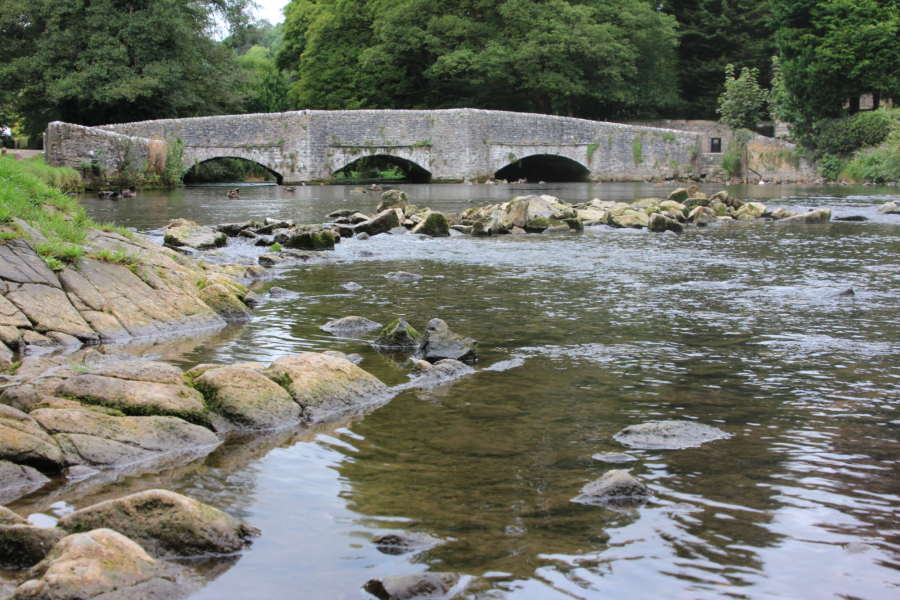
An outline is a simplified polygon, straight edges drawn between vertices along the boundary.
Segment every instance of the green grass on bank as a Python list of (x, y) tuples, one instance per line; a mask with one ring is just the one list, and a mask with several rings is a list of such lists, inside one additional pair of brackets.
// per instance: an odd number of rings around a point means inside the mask
[(60, 270), (67, 264), (75, 262), (87, 252), (83, 245), (89, 228), (120, 232), (124, 235), (131, 235), (126, 229), (97, 223), (90, 219), (76, 199), (63, 192), (56, 184), (68, 187), (74, 185), (76, 178), (80, 186), (80, 178), (76, 172), (70, 169), (60, 169), (48, 166), (41, 159), (15, 160), (10, 157), (0, 157), (0, 242), (29, 236), (12, 220), (19, 217), (48, 239), (44, 241), (33, 241), (35, 248), (51, 269)]
[(827, 179), (833, 181), (842, 181), (881, 183), (900, 181), (900, 108), (863, 112), (847, 117), (820, 122), (809, 142), (818, 161), (821, 174)]
[(37, 177), (48, 185), (64, 192), (81, 192), (84, 188), (83, 181), (79, 173), (74, 169), (62, 167), (52, 167), (46, 164), (41, 156), (36, 156), (31, 158), (17, 161), (20, 169)]

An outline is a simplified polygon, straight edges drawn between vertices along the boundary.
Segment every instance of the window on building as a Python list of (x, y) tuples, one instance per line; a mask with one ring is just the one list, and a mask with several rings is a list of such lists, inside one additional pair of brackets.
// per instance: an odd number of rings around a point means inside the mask
[(710, 138), (710, 153), (721, 153), (721, 138), (715, 137)]

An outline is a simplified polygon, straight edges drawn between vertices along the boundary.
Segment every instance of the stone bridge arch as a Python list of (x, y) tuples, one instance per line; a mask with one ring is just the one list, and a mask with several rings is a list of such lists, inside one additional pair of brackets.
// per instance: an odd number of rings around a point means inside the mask
[(426, 144), (414, 145), (397, 145), (385, 146), (332, 144), (326, 152), (326, 162), (321, 175), (321, 179), (327, 179), (337, 172), (364, 158), (379, 157), (414, 166), (413, 171), (427, 174), (427, 180), (431, 180), (432, 172), (431, 166), (433, 158), (431, 146)]
[(432, 178), (432, 172), (420, 164), (409, 159), (389, 154), (378, 153), (380, 154), (367, 154), (356, 157), (350, 162), (337, 169), (332, 172), (331, 177), (333, 179), (337, 173), (353, 167), (366, 159), (380, 159), (381, 162), (395, 166), (401, 169), (405, 174), (408, 181), (412, 183), (429, 183)]
[[(491, 144), (488, 155), (489, 167), (497, 178), (509, 179), (509, 173), (518, 173), (521, 169), (540, 174), (527, 179), (550, 181), (580, 181), (590, 179), (592, 169), (590, 165), (592, 156), (588, 156), (588, 144), (554, 145), (532, 145)], [(570, 178), (559, 178), (546, 175), (555, 170), (570, 174)]]
[(551, 182), (566, 182), (589, 181), (592, 173), (583, 163), (566, 155), (541, 153), (518, 158), (495, 171), (494, 178), (515, 181), (524, 179), (530, 182), (546, 181)]
[(184, 173), (185, 175), (192, 169), (206, 163), (224, 158), (235, 158), (251, 162), (260, 166), (270, 173), (278, 185), (284, 184), (284, 176), (273, 168), (267, 165), (255, 160), (241, 156), (216, 156), (198, 161), (196, 160), (189, 163), (185, 161), (184, 165)]
[(242, 151), (234, 148), (228, 149), (185, 148), (182, 163), (182, 176), (196, 166), (218, 159), (242, 159), (259, 165), (274, 176), (279, 185), (284, 183), (284, 177), (280, 171), (280, 165), (273, 161), (264, 153), (258, 150)]

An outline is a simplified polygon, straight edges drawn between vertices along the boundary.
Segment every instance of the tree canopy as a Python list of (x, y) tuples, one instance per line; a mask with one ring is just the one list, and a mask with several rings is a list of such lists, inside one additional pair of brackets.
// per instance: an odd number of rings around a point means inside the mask
[(500, 3), (484, 0), (451, 0), (438, 4), (424, 0), (337, 0), (330, 2), (295, 0), (287, 6), (284, 42), (277, 62), (293, 73), (292, 99), (297, 107), (322, 108), (400, 108), (472, 106), (607, 118), (655, 112), (678, 101), (675, 85), (676, 19), (659, 11), (646, 0), (508, 0)]
[(0, 0), (0, 89), (14, 90), (6, 102), (25, 119), (31, 133), (42, 131), (48, 121), (59, 120), (91, 125), (111, 122), (239, 111), (241, 107), (240, 73), (229, 50), (211, 38), (211, 31), (222, 21), (236, 28), (245, 18), (246, 0)]
[(794, 119), (803, 128), (809, 128), (816, 119), (842, 116), (845, 102), (864, 93), (875, 93), (887, 96), (900, 96), (900, 0), (770, 0), (777, 30), (776, 36), (785, 91), (790, 96)]

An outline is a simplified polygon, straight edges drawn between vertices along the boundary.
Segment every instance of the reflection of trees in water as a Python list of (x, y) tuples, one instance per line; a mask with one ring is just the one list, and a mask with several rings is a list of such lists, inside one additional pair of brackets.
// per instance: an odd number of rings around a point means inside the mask
[[(676, 377), (648, 397), (645, 385), (629, 374), (594, 366), (571, 366), (562, 374), (545, 361), (532, 359), (524, 367), (508, 373), (483, 373), (460, 381), (442, 394), (404, 394), (353, 428), (366, 439), (355, 443), (359, 451), (338, 468), (352, 486), (347, 495), (351, 508), (370, 516), (400, 516), (411, 519), (421, 531), (454, 541), (431, 550), (422, 558), (437, 570), (458, 570), (475, 574), (500, 570), (521, 578), (533, 578), (536, 569), (560, 556), (588, 555), (609, 550), (608, 537), (621, 529), (624, 537), (647, 535), (661, 538), (672, 560), (687, 558), (733, 567), (735, 572), (760, 569), (761, 562), (752, 549), (776, 544), (780, 536), (767, 527), (776, 506), (772, 490), (755, 485), (778, 471), (781, 457), (771, 453), (768, 440), (751, 433), (699, 449), (662, 452), (633, 452), (641, 458), (632, 471), (652, 484), (658, 501), (667, 504), (686, 502), (702, 507), (707, 502), (718, 503), (699, 512), (668, 512), (664, 519), (647, 516), (664, 511), (656, 504), (628, 513), (570, 503), (582, 485), (613, 467), (590, 460), (591, 453), (622, 449), (609, 438), (625, 424), (673, 414), (669, 409), (676, 406), (706, 422), (721, 418), (731, 422), (735, 405), (740, 418), (767, 420), (778, 400), (745, 407), (750, 390), (740, 381), (733, 391), (702, 392)], [(623, 393), (623, 385), (644, 387), (639, 397), (652, 399), (644, 403)], [(643, 531), (641, 523), (647, 518), (660, 527), (657, 531)], [(727, 521), (715, 515), (722, 512), (735, 517)]]

